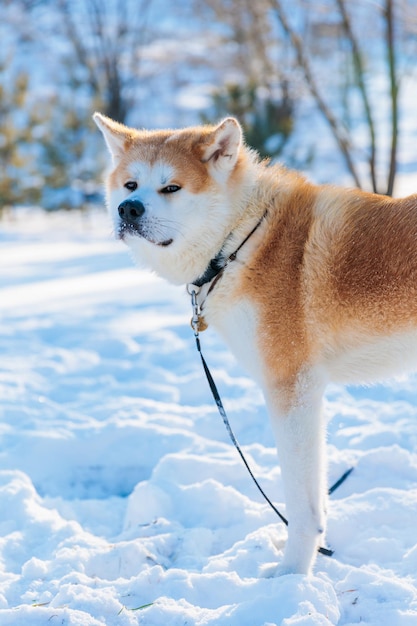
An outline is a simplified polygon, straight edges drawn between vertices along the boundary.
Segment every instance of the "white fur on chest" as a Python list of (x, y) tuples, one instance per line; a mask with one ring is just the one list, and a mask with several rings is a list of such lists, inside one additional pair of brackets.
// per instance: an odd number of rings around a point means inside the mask
[(208, 323), (213, 326), (223, 339), (239, 363), (257, 382), (261, 382), (263, 368), (259, 354), (258, 339), (258, 315), (255, 307), (249, 300), (242, 298), (233, 301), (233, 303), (224, 305), (223, 294), (216, 294), (217, 297), (207, 303), (205, 317)]

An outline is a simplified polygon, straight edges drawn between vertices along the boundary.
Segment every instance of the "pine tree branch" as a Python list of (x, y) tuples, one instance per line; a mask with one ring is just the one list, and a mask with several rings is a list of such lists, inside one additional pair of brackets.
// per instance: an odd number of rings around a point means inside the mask
[(384, 15), (386, 22), (386, 37), (388, 58), (387, 59), (389, 72), (390, 88), (391, 112), (391, 137), (390, 160), (387, 189), (386, 194), (390, 196), (393, 195), (397, 166), (398, 129), (398, 94), (399, 88), (397, 76), (394, 31), (394, 21), (393, 0), (386, 0), (384, 11)]
[(364, 79), (365, 70), (359, 43), (353, 31), (351, 20), (347, 11), (345, 0), (336, 0), (342, 19), (342, 23), (352, 50), (352, 55), (354, 71), (356, 82), (360, 92), (364, 108), (365, 116), (369, 132), (370, 140), (369, 170), (373, 191), (378, 192), (376, 172), (376, 138), (375, 127), (371, 108), (367, 90)]
[(271, 4), (275, 11), (279, 21), (283, 29), (289, 38), (296, 54), (297, 63), (302, 70), (308, 87), (319, 109), (328, 123), (339, 148), (345, 161), (347, 168), (354, 180), (356, 186), (361, 188), (361, 184), (359, 176), (352, 158), (351, 152), (352, 148), (350, 142), (344, 135), (344, 131), (330, 108), (322, 97), (313, 74), (307, 57), (304, 52), (304, 47), (299, 37), (289, 23), (286, 17), (280, 0), (271, 0)]

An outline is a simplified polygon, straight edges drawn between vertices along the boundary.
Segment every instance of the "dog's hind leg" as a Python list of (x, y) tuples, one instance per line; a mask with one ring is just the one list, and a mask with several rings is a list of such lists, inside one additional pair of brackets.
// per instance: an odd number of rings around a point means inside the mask
[(276, 441), (286, 501), (286, 514), (289, 521), (287, 542), (282, 563), (277, 570), (278, 574), (294, 573), (307, 574), (314, 563), (319, 544), (323, 545), (325, 538), (327, 495), (326, 476), (325, 431), (321, 409), (324, 384), (309, 373), (297, 377), (297, 382), (289, 388), (281, 385), (266, 394), (267, 401)]

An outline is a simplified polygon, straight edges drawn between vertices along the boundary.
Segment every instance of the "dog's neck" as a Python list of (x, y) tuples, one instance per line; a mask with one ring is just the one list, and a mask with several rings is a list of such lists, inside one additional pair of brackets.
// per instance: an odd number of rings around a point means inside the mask
[(226, 251), (229, 246), (229, 242), (234, 238), (234, 230), (229, 234), (219, 251), (210, 261), (204, 272), (192, 282), (192, 285), (201, 288), (202, 286), (210, 283), (225, 269), (229, 262), (235, 260), (237, 253), (245, 244), (260, 226), (267, 213), (266, 211), (257, 222), (252, 230), (248, 233), (230, 255)]

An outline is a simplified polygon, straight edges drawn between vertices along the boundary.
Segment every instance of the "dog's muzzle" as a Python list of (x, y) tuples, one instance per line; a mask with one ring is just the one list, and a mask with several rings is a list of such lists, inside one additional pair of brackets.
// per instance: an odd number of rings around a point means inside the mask
[(128, 200), (123, 201), (118, 208), (118, 213), (122, 223), (132, 227), (137, 228), (141, 218), (145, 212), (145, 208), (142, 202), (138, 200)]
[(145, 207), (141, 201), (128, 199), (121, 203), (118, 208), (118, 212), (120, 219), (118, 234), (121, 239), (124, 239), (124, 234), (141, 235), (140, 221), (145, 212)]
[(159, 246), (166, 247), (170, 245), (173, 241), (172, 237), (166, 240), (156, 241), (150, 237), (144, 225), (142, 218), (145, 212), (145, 207), (141, 201), (128, 199), (124, 201), (119, 205), (118, 210), (120, 221), (118, 232), (119, 238), (123, 240), (125, 235), (128, 234), (143, 237), (152, 243)]

